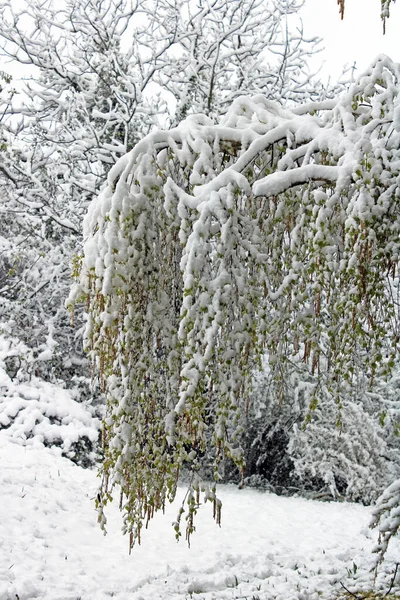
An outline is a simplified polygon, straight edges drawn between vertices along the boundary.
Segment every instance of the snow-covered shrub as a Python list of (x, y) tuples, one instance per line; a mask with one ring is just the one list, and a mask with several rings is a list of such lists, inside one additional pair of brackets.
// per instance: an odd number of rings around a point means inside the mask
[(365, 404), (369, 404), (367, 410), (378, 417), (387, 446), (386, 458), (389, 466), (393, 472), (392, 480), (400, 476), (399, 470), (400, 468), (400, 367), (397, 363), (392, 374), (386, 381), (378, 381), (374, 392), (370, 392), (365, 395)]
[(301, 424), (296, 425), (288, 446), (288, 452), (294, 463), (294, 472), (300, 479), (317, 478), (325, 483), (327, 493), (333, 497), (370, 504), (374, 501), (390, 479), (390, 473), (385, 456), (387, 447), (382, 435), (379, 435), (379, 423), (366, 413), (361, 404), (349, 401), (343, 401), (339, 416), (337, 406), (328, 396), (315, 410), (310, 423), (303, 429)]
[[(340, 408), (326, 390), (319, 389), (317, 406), (311, 412), (309, 407), (317, 381), (301, 362), (293, 364), (284, 381), (277, 384), (272, 375), (266, 359), (263, 363), (263, 371), (254, 374), (247, 410), (240, 416), (243, 432), (241, 439), (246, 462), (245, 483), (251, 485), (259, 485), (283, 494), (305, 494), (312, 497), (337, 498), (369, 504), (374, 501), (384, 488), (400, 475), (398, 455), (395, 444), (397, 437), (388, 435), (389, 417), (383, 421), (384, 410), (399, 418), (398, 402), (383, 398), (377, 390), (373, 393), (362, 388), (347, 394), (343, 393)], [(237, 477), (237, 472), (225, 468), (225, 478), (230, 481)], [(380, 389), (394, 387), (393, 379), (381, 384)]]
[(79, 398), (78, 386), (73, 389), (63, 389), (60, 384), (56, 385), (42, 379), (34, 374), (28, 375), (31, 366), (36, 364), (31, 351), (26, 345), (12, 337), (0, 335), (0, 431), (21, 445), (40, 445), (60, 447), (63, 455), (84, 466), (92, 465), (99, 457), (99, 447), (98, 442), (100, 426), (99, 414), (90, 403)]

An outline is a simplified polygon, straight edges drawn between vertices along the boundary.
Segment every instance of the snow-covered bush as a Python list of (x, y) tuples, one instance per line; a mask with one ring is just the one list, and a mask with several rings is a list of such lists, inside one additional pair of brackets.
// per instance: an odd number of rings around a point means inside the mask
[(20, 445), (33, 445), (60, 446), (63, 455), (84, 466), (89, 466), (99, 459), (99, 449), (98, 442), (100, 426), (100, 415), (89, 402), (85, 402), (79, 397), (78, 386), (73, 389), (63, 389), (60, 384), (56, 385), (42, 379), (34, 374), (28, 375), (31, 368), (36, 366), (37, 362), (32, 356), (32, 351), (20, 341), (10, 336), (0, 335), (0, 430)]
[[(238, 98), (219, 125), (204, 115), (192, 116), (172, 130), (152, 132), (110, 170), (107, 187), (91, 206), (85, 224), (85, 244), (80, 276), (69, 302), (84, 298), (90, 311), (85, 340), (109, 400), (104, 432), (107, 443), (99, 510), (109, 498), (115, 483), (122, 488), (125, 525), (133, 543), (146, 519), (175, 495), (177, 478), (184, 463), (195, 471), (209, 439), (215, 448), (214, 476), (220, 478), (220, 463), (227, 455), (242, 469), (244, 465), (239, 414), (244, 411), (253, 372), (266, 352), (279, 397), (293, 362), (303, 362), (313, 379), (308, 408), (311, 413), (317, 409), (320, 397), (330, 395), (341, 417), (347, 395), (363, 381), (371, 388), (376, 380), (391, 373), (398, 350), (397, 306), (393, 292), (398, 285), (400, 177), (399, 67), (382, 55), (341, 98), (286, 109), (262, 96)], [(191, 533), (199, 488), (195, 477), (188, 493), (187, 533)], [(218, 509), (214, 491), (209, 495)]]
[[(246, 463), (245, 480), (246, 485), (258, 485), (280, 494), (302, 494), (313, 497), (329, 499), (343, 499), (370, 504), (400, 474), (398, 445), (400, 440), (393, 432), (394, 420), (400, 416), (397, 400), (387, 397), (395, 394), (396, 376), (376, 387), (375, 392), (360, 388), (342, 396), (340, 410), (330, 394), (320, 389), (318, 395), (318, 405), (311, 413), (309, 407), (317, 380), (309, 372), (302, 362), (292, 363), (292, 369), (288, 369), (283, 388), (277, 385), (265, 359), (262, 371), (254, 374), (247, 409), (240, 417), (243, 433), (241, 439)], [(224, 480), (232, 481), (237, 480), (237, 471), (228, 464), (224, 473)], [(382, 390), (386, 390), (386, 398), (381, 395)]]
[(366, 413), (361, 404), (349, 401), (343, 401), (339, 424), (336, 404), (328, 397), (316, 408), (311, 421), (303, 430), (300, 424), (296, 426), (290, 440), (288, 450), (294, 462), (294, 471), (300, 479), (317, 478), (325, 483), (326, 491), (334, 498), (339, 498), (372, 504), (390, 479), (390, 471), (384, 457), (386, 452), (386, 443), (378, 433), (379, 426), (375, 420)]
[(380, 425), (382, 429), (384, 438), (387, 444), (387, 450), (386, 455), (389, 466), (393, 469), (394, 478), (399, 476), (398, 470), (400, 467), (400, 373), (399, 366), (397, 363), (392, 374), (386, 381), (378, 381), (374, 393), (370, 392), (365, 396), (365, 403), (368, 403), (367, 409), (370, 414), (375, 414), (379, 419)]

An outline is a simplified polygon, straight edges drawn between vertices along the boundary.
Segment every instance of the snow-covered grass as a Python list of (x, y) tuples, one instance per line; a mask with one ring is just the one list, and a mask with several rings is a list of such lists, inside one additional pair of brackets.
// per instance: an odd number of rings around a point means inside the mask
[[(107, 512), (109, 533), (105, 538), (97, 525), (94, 503), (98, 482), (95, 472), (82, 469), (61, 456), (61, 449), (17, 445), (4, 432), (0, 432), (0, 600), (29, 600), (35, 598), (51, 600), (103, 600), (112, 597), (122, 600), (245, 600), (311, 600), (337, 598), (342, 582), (351, 590), (368, 589), (373, 580), (368, 571), (371, 565), (371, 549), (376, 537), (368, 530), (371, 509), (353, 504), (321, 503), (294, 498), (285, 498), (248, 489), (239, 490), (234, 487), (221, 487), (220, 493), (223, 503), (222, 528), (216, 527), (211, 515), (211, 506), (202, 507), (198, 514), (197, 532), (193, 535), (190, 550), (183, 541), (176, 543), (171, 523), (177, 512), (177, 505), (168, 508), (166, 515), (158, 515), (143, 536), (143, 543), (128, 554), (128, 540), (120, 533), (121, 523), (117, 505), (110, 505)], [(388, 561), (378, 579), (378, 586), (387, 590), (396, 555), (400, 549), (397, 541), (389, 552)]]

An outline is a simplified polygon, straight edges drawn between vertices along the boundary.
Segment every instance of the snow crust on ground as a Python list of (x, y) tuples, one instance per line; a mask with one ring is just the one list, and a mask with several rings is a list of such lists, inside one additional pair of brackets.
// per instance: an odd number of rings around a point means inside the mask
[[(121, 600), (234, 600), (312, 600), (334, 598), (341, 581), (352, 590), (372, 582), (369, 570), (372, 561), (370, 552), (377, 536), (367, 528), (372, 509), (353, 504), (323, 503), (301, 499), (277, 497), (273, 494), (228, 486), (219, 488), (223, 503), (222, 528), (217, 527), (212, 518), (210, 504), (200, 508), (190, 550), (184, 541), (176, 542), (171, 524), (176, 516), (178, 504), (168, 508), (166, 515), (158, 515), (143, 536), (143, 543), (128, 554), (128, 539), (121, 534), (121, 519), (115, 503), (107, 509), (109, 534), (104, 537), (96, 521), (94, 499), (99, 482), (94, 471), (82, 469), (61, 456), (61, 449), (17, 445), (0, 431), (0, 600), (27, 600), (38, 598), (49, 600), (104, 600), (112, 597)], [(378, 578), (378, 585), (387, 587), (395, 558), (399, 556), (400, 545), (397, 540), (389, 552), (388, 562)], [(178, 491), (182, 501), (183, 488)]]

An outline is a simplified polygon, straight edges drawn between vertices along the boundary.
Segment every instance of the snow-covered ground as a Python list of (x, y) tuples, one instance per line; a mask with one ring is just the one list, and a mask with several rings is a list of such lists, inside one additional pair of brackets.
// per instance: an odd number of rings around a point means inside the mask
[[(370, 551), (376, 537), (367, 528), (371, 510), (358, 505), (314, 502), (301, 499), (278, 497), (272, 494), (226, 487), (219, 489), (223, 504), (222, 527), (217, 527), (213, 521), (210, 506), (203, 507), (198, 514), (197, 530), (188, 549), (184, 541), (176, 543), (171, 523), (177, 512), (177, 506), (170, 507), (165, 515), (158, 515), (143, 536), (143, 543), (128, 555), (128, 540), (120, 533), (121, 523), (117, 505), (108, 508), (109, 533), (105, 538), (97, 525), (93, 501), (98, 483), (95, 473), (76, 466), (52, 449), (21, 446), (0, 431), (0, 600), (29, 600), (35, 598), (50, 600), (101, 600), (113, 597), (119, 600), (209, 600), (213, 599), (282, 600), (312, 600), (336, 597), (341, 581), (353, 590), (372, 580), (368, 570), (371, 564)], [(400, 544), (396, 542), (389, 553), (389, 561), (379, 577), (379, 584), (387, 587), (395, 558), (400, 552)]]

